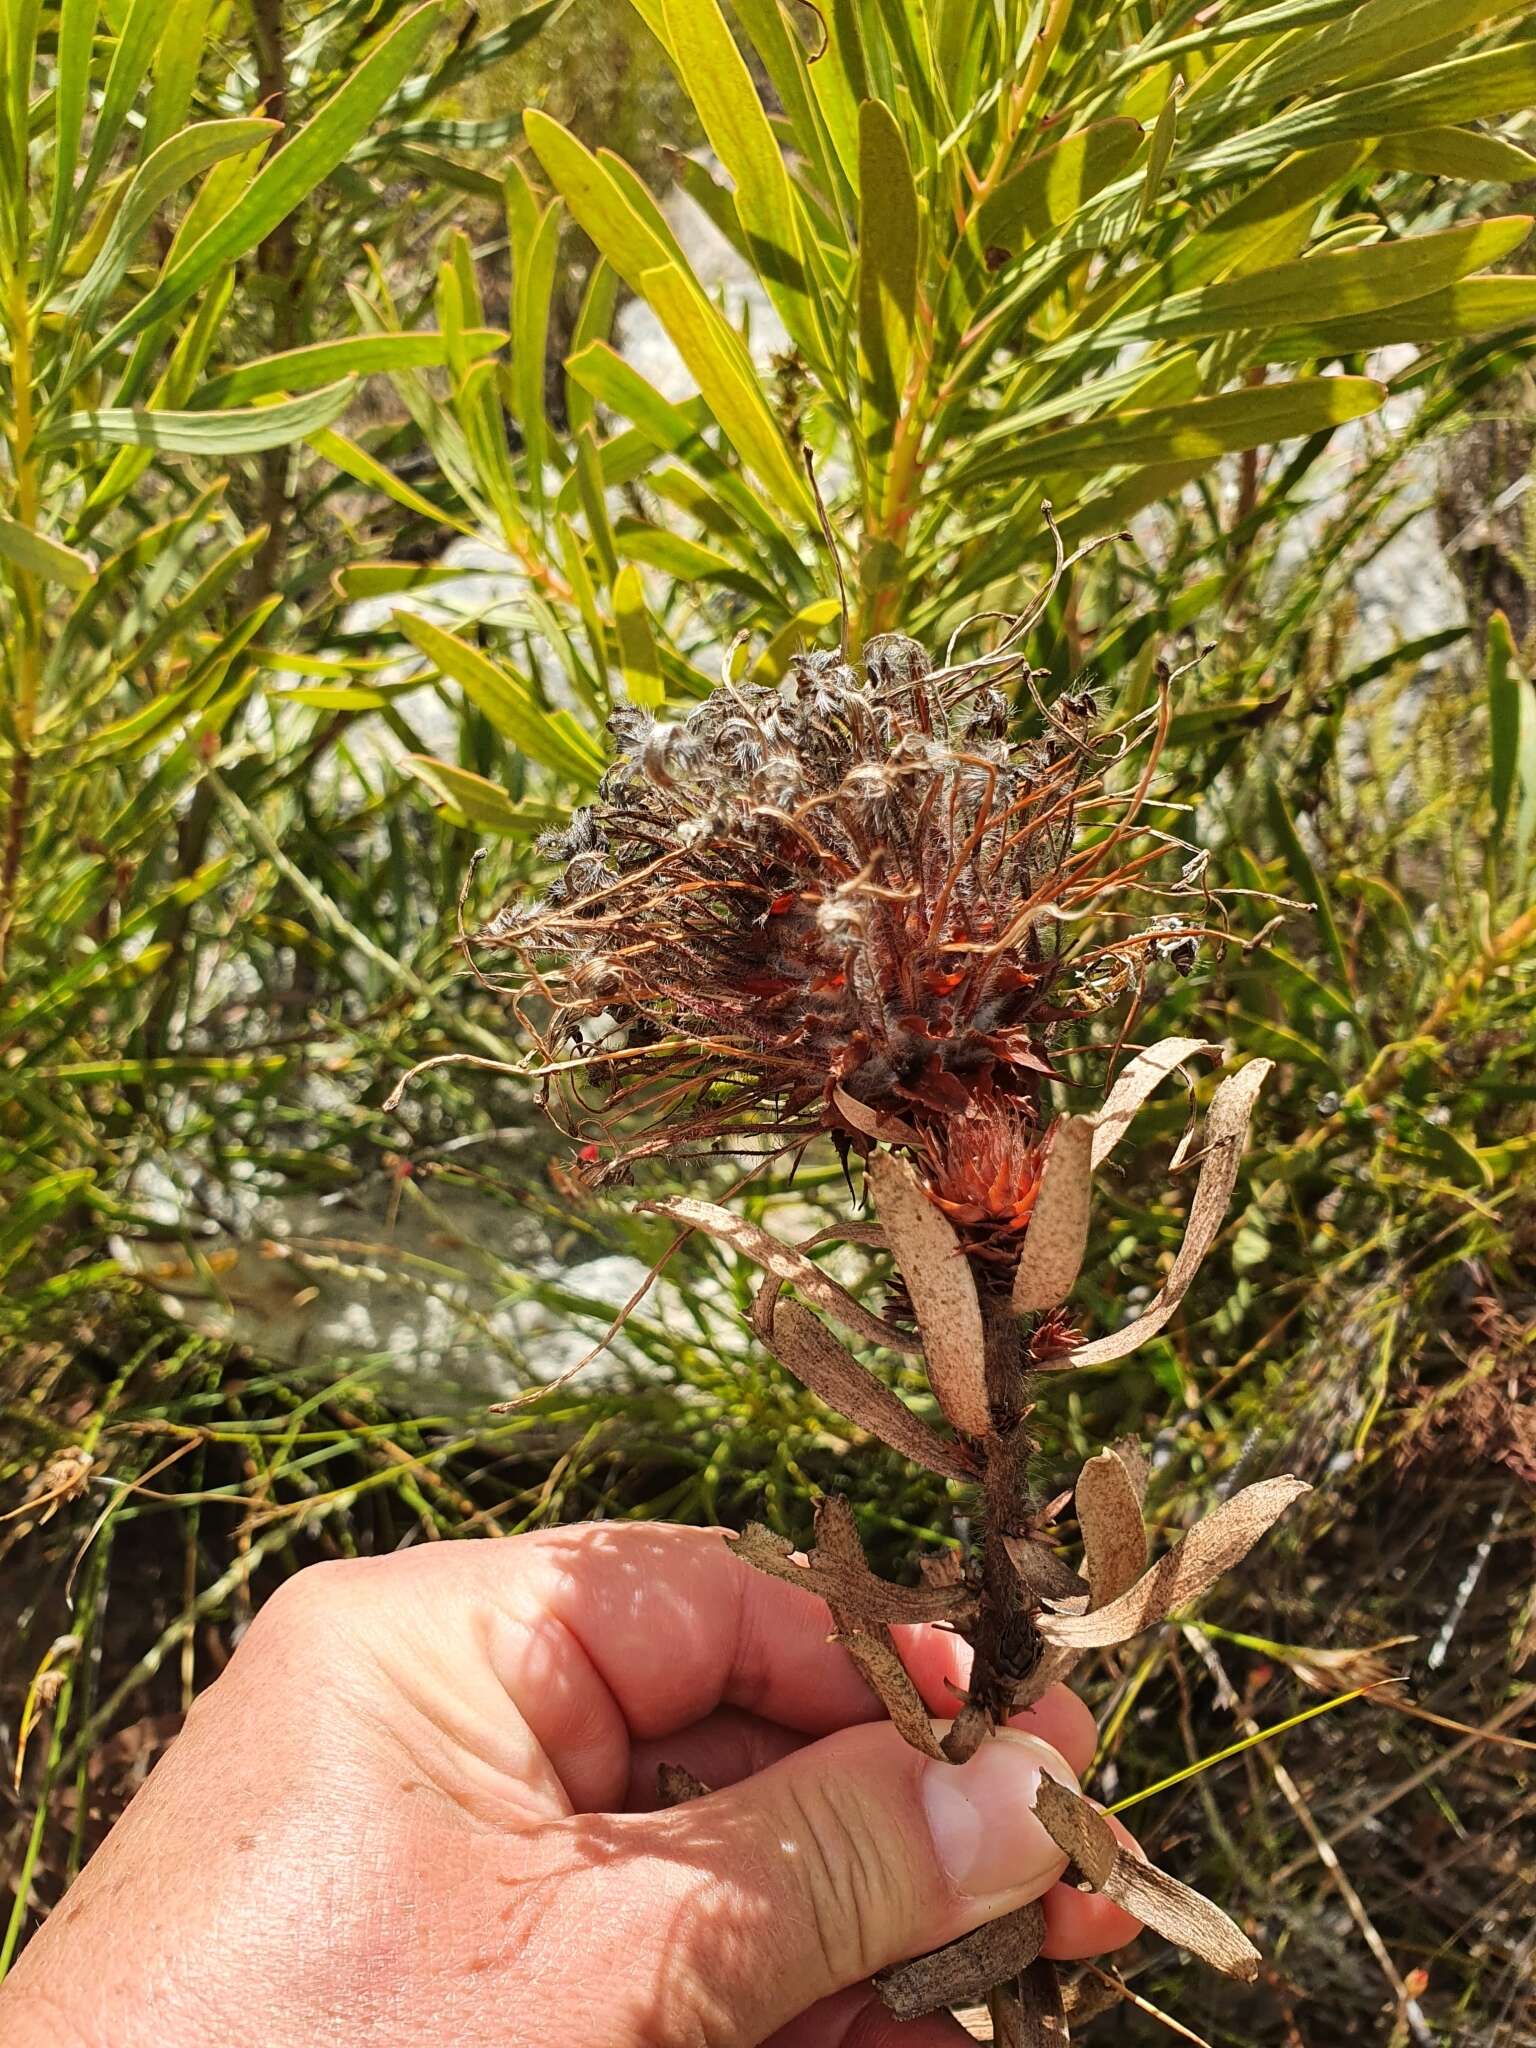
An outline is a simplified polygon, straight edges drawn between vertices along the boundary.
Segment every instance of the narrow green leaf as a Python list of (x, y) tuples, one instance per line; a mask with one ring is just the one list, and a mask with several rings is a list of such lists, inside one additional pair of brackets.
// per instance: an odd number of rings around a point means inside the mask
[(814, 324), (808, 304), (803, 252), (795, 202), (784, 161), (756, 89), (717, 0), (661, 0), (669, 51), (711, 146), (734, 182), (736, 210), (759, 274), (788, 329), (805, 346), (813, 340)]
[(1062, 470), (1094, 470), (1118, 464), (1176, 465), (1308, 435), (1376, 410), (1385, 399), (1385, 387), (1372, 380), (1354, 377), (1320, 377), (1249, 388), (1169, 406), (1116, 415), (1029, 439), (987, 458), (978, 472), (988, 477)]
[(916, 313), (921, 224), (918, 198), (904, 136), (893, 114), (881, 102), (866, 100), (859, 109), (860, 167), (858, 305), (859, 366), (867, 447), (877, 477), (890, 453), (905, 386)]
[(1140, 146), (1143, 131), (1136, 121), (1116, 118), (1100, 122), (1062, 138), (1022, 164), (983, 202), (978, 215), (978, 232), (984, 245), (1013, 252), (1026, 243), (1046, 242), (1100, 191), (1120, 175)]
[(69, 317), (88, 323), (126, 270), (136, 241), (165, 200), (215, 163), (264, 145), (281, 125), (265, 119), (232, 119), (197, 124), (164, 141), (138, 166), (115, 213), (110, 231), (91, 265), (65, 302)]
[[(448, 359), (445, 336), (427, 330), (407, 334), (387, 333), (349, 336), (337, 341), (317, 343), (253, 361), (209, 379), (191, 394), (191, 405), (200, 410), (232, 407), (277, 394), (296, 394), (323, 385), (343, 375), (359, 376), (408, 369), (439, 367)], [(497, 329), (471, 329), (461, 337), (472, 359), (487, 355), (504, 346), (509, 336)]]
[(1386, 138), (1376, 145), (1373, 161), (1381, 168), (1434, 177), (1448, 176), (1470, 182), (1523, 183), (1536, 179), (1536, 156), (1506, 139), (1462, 127), (1444, 126), (1424, 129)]
[(1328, 251), (1179, 294), (1085, 335), (1075, 334), (1041, 352), (1040, 359), (1051, 360), (1089, 348), (1116, 351), (1131, 342), (1159, 337), (1193, 339), (1294, 323), (1298, 306), (1325, 309), (1328, 320), (1368, 314), (1432, 293), (1481, 266), (1502, 260), (1526, 241), (1532, 217), (1521, 215), (1471, 223), (1434, 233), (1336, 251)]
[(786, 514), (813, 528), (817, 519), (805, 480), (791, 459), (776, 420), (768, 408), (755, 375), (743, 368), (739, 351), (728, 344), (724, 321), (672, 265), (646, 272), (642, 281), (644, 296), (656, 312), (732, 447)]
[(1352, 978), (1347, 954), (1327, 888), (1295, 825), (1278, 783), (1271, 779), (1266, 790), (1266, 802), (1269, 821), (1284, 858), (1293, 885), (1301, 896), (1312, 902), (1325, 945), (1344, 990), (1352, 989)]
[(115, 40), (100, 103), (94, 123), (87, 163), (75, 199), (75, 218), (80, 212), (111, 158), (160, 39), (169, 26), (174, 11), (161, 0), (130, 0)]
[(1536, 835), (1536, 692), (1521, 670), (1508, 621), (1502, 611), (1495, 612), (1489, 622), (1487, 640), (1487, 682), (1490, 734), (1490, 789), (1494, 820), (1490, 843), (1495, 846), (1508, 836), (1517, 861), (1523, 868)]
[(602, 750), (567, 712), (547, 710), (524, 681), (476, 647), (417, 614), (401, 611), (394, 613), (395, 625), (440, 674), (458, 685), (493, 727), (529, 758), (586, 784), (594, 782), (606, 764)]
[[(283, 148), (268, 156), (242, 196), (196, 243), (174, 255), (157, 283), (95, 346), (86, 362), (91, 367), (113, 353), (125, 340), (175, 311), (226, 265), (258, 245), (320, 181), (329, 175), (369, 128), (383, 106), (417, 62), (441, 16), (443, 0), (427, 0), (383, 36), (306, 126)], [(146, 0), (159, 15), (169, 15), (163, 0)]]
[(74, 184), (79, 158), (94, 46), (98, 0), (63, 0), (58, 12), (57, 35), (54, 162), (52, 168), (53, 185), (45, 267), (51, 278), (67, 243), (74, 207)]
[(642, 296), (645, 273), (667, 262), (670, 252), (601, 163), (570, 132), (536, 108), (528, 108), (524, 116), (524, 129), (529, 145), (582, 228), (631, 289)]
[(305, 396), (260, 407), (222, 411), (161, 411), (142, 406), (71, 414), (49, 426), (37, 439), (40, 446), (66, 446), (78, 442), (145, 447), (173, 453), (220, 455), (258, 452), (308, 437), (327, 427), (350, 403), (355, 380), (347, 378)]
[(1513, 274), (1468, 277), (1441, 291), (1352, 320), (1336, 321), (1321, 319), (1313, 327), (1290, 327), (1266, 334), (1254, 353), (1269, 362), (1305, 361), (1373, 350), (1394, 343), (1428, 344), (1488, 335), (1536, 322), (1536, 278)]
[(622, 675), (627, 694), (636, 705), (653, 709), (664, 703), (666, 693), (656, 643), (647, 612), (641, 573), (633, 564), (625, 564), (613, 582), (613, 599)]
[(402, 757), (400, 766), (422, 783), (463, 824), (476, 831), (520, 841), (565, 823), (570, 815), (567, 807), (528, 800), (514, 802), (501, 787), (484, 777), (441, 759), (410, 753)]
[(198, 71), (205, 52), (209, 17), (214, 0), (178, 0), (156, 53), (154, 65), (154, 85), (145, 125), (142, 149), (149, 153), (184, 127), (196, 87)]
[(82, 591), (91, 587), (97, 572), (97, 564), (92, 558), (0, 513), (0, 555), (21, 569), (46, 581), (60, 584), (72, 590)]
[(1175, 77), (1169, 87), (1152, 134), (1137, 216), (1138, 224), (1144, 223), (1157, 204), (1177, 135), (1178, 106), (1181, 80)]
[(478, 539), (475, 527), (458, 518), (416, 491), (368, 451), (329, 426), (307, 436), (313, 450), (341, 471), (435, 525), (446, 525)]

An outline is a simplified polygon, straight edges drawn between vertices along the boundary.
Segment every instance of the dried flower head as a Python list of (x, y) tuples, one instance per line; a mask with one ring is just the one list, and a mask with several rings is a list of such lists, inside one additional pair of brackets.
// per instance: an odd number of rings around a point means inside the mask
[[(666, 721), (627, 707), (611, 723), (617, 754), (594, 803), (542, 846), (564, 869), (542, 901), (509, 907), (479, 937), (484, 946), (516, 950), (548, 1007), (537, 1023), (574, 1137), (602, 1131), (614, 1175), (640, 1156), (769, 1132), (791, 1146), (820, 1131), (861, 1154), (883, 1139), (912, 1151), (936, 1202), (1005, 1287), (1030, 1217), (1045, 1154), (1041, 1086), (1052, 1074), (1051, 1045), (1171, 950), (1166, 916), (1132, 929), (1130, 896), (1145, 858), (1117, 866), (1140, 789), (1109, 790), (1105, 776), (1153, 722), (1109, 733), (1086, 690), (1046, 706), (1044, 738), (1012, 740), (1002, 682), (1036, 679), (1017, 652), (936, 670), (918, 642), (891, 633), (871, 640), (858, 666), (827, 652), (800, 656), (777, 687), (727, 682), (682, 719)], [(1109, 936), (1074, 955), (1067, 934), (1096, 914)], [(1185, 972), (1202, 927), (1181, 925), (1176, 966)]]

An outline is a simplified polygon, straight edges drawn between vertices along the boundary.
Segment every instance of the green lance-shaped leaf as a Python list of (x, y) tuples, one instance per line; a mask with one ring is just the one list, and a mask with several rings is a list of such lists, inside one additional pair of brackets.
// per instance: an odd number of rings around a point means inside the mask
[(112, 226), (88, 270), (65, 302), (70, 319), (88, 324), (126, 270), (136, 241), (165, 200), (211, 165), (256, 148), (278, 131), (280, 123), (263, 119), (233, 119), (197, 124), (166, 140), (136, 169), (113, 219)]
[[(260, 243), (342, 160), (368, 130), (380, 110), (414, 68), (441, 16), (443, 0), (427, 0), (384, 35), (320, 110), (286, 146), (268, 157), (240, 199), (195, 243), (178, 251), (152, 289), (95, 345), (84, 367), (91, 367), (113, 353), (123, 341), (175, 311), (226, 266)], [(163, 0), (150, 1), (163, 11)]]
[(88, 589), (94, 581), (97, 567), (92, 558), (0, 513), (0, 556), (21, 569), (45, 581), (55, 583), (76, 591)]
[(524, 133), (534, 153), (580, 225), (631, 290), (643, 296), (645, 273), (666, 264), (671, 252), (610, 173), (609, 168), (556, 121), (532, 107), (524, 115)]
[(74, 198), (70, 219), (77, 219), (113, 153), (160, 40), (173, 25), (176, 9), (164, 5), (164, 0), (132, 0), (119, 24), (93, 129), (88, 160)]
[(625, 564), (614, 579), (612, 591), (621, 667), (626, 692), (635, 704), (653, 710), (665, 701), (665, 688), (657, 646), (647, 612), (641, 571), (633, 564)]
[[(1252, 90), (1272, 103), (1338, 80), (1383, 73), (1389, 65), (1432, 55), (1435, 47), (1501, 17), (1526, 11), (1530, 0), (1365, 0), (1345, 21), (1321, 33), (1289, 39), (1258, 69)], [(1246, 104), (1250, 95), (1239, 92), (1238, 107)]]
[[(191, 394), (191, 402), (199, 409), (239, 406), (273, 395), (302, 393), (341, 377), (438, 367), (447, 361), (447, 338), (438, 332), (420, 331), (406, 334), (383, 332), (312, 344), (249, 362), (207, 380)], [(498, 329), (467, 329), (460, 338), (473, 359), (493, 352), (505, 344), (509, 337)]]
[(219, 411), (176, 411), (137, 407), (100, 410), (69, 415), (48, 427), (38, 438), (38, 446), (57, 447), (79, 442), (145, 447), (172, 453), (220, 455), (256, 452), (285, 445), (322, 430), (342, 412), (350, 401), (355, 381), (349, 377), (313, 393), (267, 406)]
[(1040, 436), (990, 457), (967, 479), (1070, 470), (1091, 471), (1122, 464), (1180, 464), (1308, 435), (1377, 410), (1385, 398), (1385, 387), (1369, 378), (1318, 377), (1253, 388), (1109, 417)]
[(1507, 619), (1502, 611), (1493, 613), (1488, 626), (1487, 679), (1490, 735), (1490, 789), (1494, 818), (1492, 844), (1509, 837), (1518, 861), (1524, 864), (1536, 834), (1536, 692), (1521, 670)]
[(50, 278), (64, 250), (75, 207), (74, 186), (89, 90), (98, 0), (61, 0), (57, 21), (55, 89), (55, 149), (52, 170), (53, 186), (45, 265)]
[(1536, 156), (1511, 141), (1463, 127), (1440, 126), (1386, 138), (1376, 145), (1373, 155), (1374, 164), (1381, 169), (1413, 172), (1422, 176), (1455, 178), (1472, 182), (1523, 183), (1536, 178)]
[(1099, 192), (1121, 174), (1140, 145), (1143, 132), (1138, 122), (1115, 117), (1066, 136), (1021, 165), (981, 204), (977, 227), (984, 246), (1013, 251), (1025, 244), (1047, 242)]
[(550, 711), (521, 678), (466, 641), (419, 615), (403, 611), (394, 613), (396, 626), (444, 678), (456, 683), (497, 732), (530, 759), (590, 786), (606, 765), (602, 751), (566, 710)]
[(735, 185), (735, 207), (755, 265), (787, 328), (803, 348), (817, 353), (817, 326), (809, 301), (797, 207), (783, 157), (750, 74), (716, 0), (662, 0), (667, 46), (709, 142)]
[(1518, 41), (1462, 59), (1431, 66), (1408, 76), (1339, 93), (1230, 137), (1191, 157), (1185, 171), (1195, 174), (1272, 161), (1293, 150), (1346, 140), (1368, 140), (1522, 112), (1536, 100), (1536, 41)]
[(1254, 356), (1269, 362), (1312, 361), (1375, 349), (1395, 342), (1426, 344), (1492, 335), (1536, 321), (1536, 277), (1501, 275), (1467, 277), (1446, 288), (1366, 316), (1336, 321), (1320, 318), (1315, 325), (1288, 327), (1266, 333), (1254, 349)]
[(779, 427), (762, 394), (761, 387), (723, 319), (690, 281), (671, 264), (644, 274), (643, 290), (733, 448), (783, 511), (809, 527), (815, 523), (815, 510), (803, 477), (791, 459)]
[(1157, 204), (1176, 140), (1180, 81), (1176, 77), (1171, 83), (1158, 115), (1151, 139), (1137, 217), (1138, 225), (1145, 221)]
[(1471, 223), (1439, 232), (1338, 251), (1326, 251), (1174, 296), (1087, 335), (1075, 335), (1041, 352), (1040, 361), (1090, 349), (1116, 351), (1131, 342), (1160, 338), (1196, 339), (1292, 324), (1299, 308), (1314, 308), (1329, 320), (1367, 314), (1427, 295), (1488, 264), (1504, 260), (1528, 238), (1532, 217), (1517, 215)]
[(899, 414), (911, 352), (916, 310), (921, 225), (918, 198), (903, 133), (892, 112), (880, 102), (866, 100), (859, 110), (860, 179), (858, 301), (859, 365), (867, 446), (878, 471), (889, 453)]
[(400, 764), (475, 831), (511, 839), (526, 839), (564, 822), (569, 813), (562, 806), (525, 801), (515, 803), (500, 786), (484, 777), (437, 758), (420, 755), (404, 755)]

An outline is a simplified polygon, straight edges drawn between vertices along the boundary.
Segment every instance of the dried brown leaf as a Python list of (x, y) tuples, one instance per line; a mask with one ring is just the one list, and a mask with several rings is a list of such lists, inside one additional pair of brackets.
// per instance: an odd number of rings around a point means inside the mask
[(805, 1562), (798, 1561), (788, 1540), (759, 1524), (752, 1524), (732, 1543), (733, 1552), (752, 1567), (808, 1591), (844, 1612), (858, 1625), (913, 1624), (955, 1619), (966, 1614), (972, 1602), (962, 1587), (904, 1587), (878, 1579), (859, 1553), (858, 1563), (830, 1554), (824, 1544), (822, 1518), (819, 1508), (816, 1547)]
[(988, 1994), (995, 1985), (1018, 1976), (1038, 1957), (1045, 1933), (1045, 1916), (1039, 1904), (1030, 1904), (980, 1927), (941, 1948), (878, 1973), (873, 1982), (888, 2010), (902, 2022)]
[(1042, 1177), (1030, 1217), (1012, 1293), (1012, 1310), (1020, 1315), (1045, 1311), (1065, 1302), (1078, 1278), (1086, 1246), (1090, 1221), (1091, 1166), (1095, 1135), (1094, 1119), (1072, 1116), (1059, 1120), (1052, 1133)]
[(709, 1795), (710, 1788), (685, 1767), (677, 1764), (664, 1762), (657, 1767), (657, 1786), (660, 1803), (663, 1808), (676, 1807)]
[[(1030, 1537), (1005, 1535), (1002, 1540), (1021, 1585), (1032, 1600), (1051, 1599), (1063, 1611), (1077, 1611), (1087, 1605), (1088, 1583), (1046, 1545)], [(1076, 1609), (1069, 1603), (1080, 1603)]]
[(1250, 1981), (1258, 1975), (1259, 1953), (1223, 1911), (1195, 1891), (1123, 1849), (1103, 1815), (1083, 1796), (1042, 1775), (1034, 1811), (1059, 1848), (1068, 1854), (1092, 1889), (1104, 1894), (1156, 1932), (1226, 1974)]
[(907, 1458), (933, 1472), (961, 1480), (975, 1476), (975, 1462), (962, 1444), (942, 1438), (926, 1426), (891, 1389), (880, 1382), (840, 1344), (817, 1318), (796, 1301), (779, 1300), (773, 1312), (771, 1348), (787, 1369), (821, 1400)]
[(1097, 1170), (1111, 1155), (1136, 1113), (1160, 1083), (1188, 1058), (1221, 1050), (1217, 1045), (1192, 1038), (1171, 1037), (1161, 1040), (1129, 1062), (1119, 1075), (1103, 1107), (1096, 1116), (1091, 1165)]
[(927, 1374), (934, 1393), (951, 1424), (965, 1436), (983, 1437), (992, 1427), (985, 1383), (983, 1323), (973, 1275), (952, 1226), (924, 1193), (913, 1167), (891, 1152), (873, 1154), (867, 1172), (878, 1215), (911, 1300), (922, 1338)]
[(1223, 1082), (1214, 1095), (1205, 1126), (1205, 1152), (1183, 1243), (1161, 1290), (1141, 1316), (1120, 1330), (1082, 1346), (1067, 1361), (1074, 1368), (1108, 1362), (1132, 1353), (1166, 1324), (1181, 1302), (1222, 1225), (1239, 1169), (1255, 1098), (1274, 1062), (1256, 1058)]
[(1054, 1644), (1079, 1650), (1119, 1644), (1193, 1602), (1244, 1556), (1296, 1498), (1312, 1490), (1304, 1481), (1286, 1474), (1243, 1489), (1209, 1513), (1127, 1590), (1104, 1606), (1082, 1615), (1042, 1614), (1037, 1623), (1042, 1637)]
[(1090, 1609), (1101, 1609), (1133, 1587), (1147, 1565), (1147, 1536), (1142, 1516), (1140, 1499), (1130, 1472), (1121, 1457), (1111, 1448), (1090, 1459), (1079, 1472), (1075, 1490), (1075, 1507), (1084, 1546), (1084, 1568), (1090, 1592)]
[(991, 1999), (994, 2048), (1064, 2048), (1070, 2038), (1058, 1972), (1052, 1962), (1042, 1957), (1010, 1984), (999, 1986)]
[(708, 1234), (749, 1258), (780, 1283), (793, 1285), (809, 1300), (866, 1340), (912, 1354), (922, 1349), (918, 1341), (878, 1319), (807, 1256), (757, 1226), (719, 1206), (689, 1197), (675, 1197), (645, 1202), (640, 1207)]
[(929, 1713), (915, 1685), (898, 1656), (888, 1630), (881, 1627), (871, 1628), (848, 1621), (834, 1609), (835, 1638), (845, 1649), (885, 1709), (890, 1720), (906, 1743), (937, 1761), (943, 1756)]
[(839, 1084), (833, 1084), (832, 1096), (839, 1113), (850, 1127), (873, 1139), (889, 1144), (920, 1145), (922, 1136), (915, 1128), (897, 1116), (877, 1111), (851, 1095)]
[(1115, 1440), (1111, 1447), (1126, 1469), (1138, 1504), (1144, 1504), (1150, 1473), (1150, 1465), (1144, 1448), (1135, 1437), (1126, 1436)]

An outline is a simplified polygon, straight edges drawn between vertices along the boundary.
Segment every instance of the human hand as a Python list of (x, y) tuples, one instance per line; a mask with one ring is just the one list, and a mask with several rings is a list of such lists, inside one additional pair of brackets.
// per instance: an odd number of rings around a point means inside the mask
[[(962, 1768), (928, 1760), (900, 1740), (840, 1647), (820, 1601), (744, 1566), (717, 1533), (662, 1527), (595, 1525), (320, 1566), (296, 1575), (269, 1601), (121, 1820), (0, 1989), (0, 2031), (13, 2048), (353, 2048), (423, 2039), (489, 2048), (954, 2048), (968, 2037), (945, 2015), (896, 2026), (863, 1980), (880, 1967), (939, 1945), (1026, 1902), (1044, 1898), (1048, 1956), (1082, 1957), (1130, 1940), (1138, 1924), (1110, 1902), (1057, 1883), (1065, 1862), (1030, 1810), (1041, 1767), (1069, 1780), (1092, 1760), (1095, 1725), (1079, 1699), (1058, 1687)], [(931, 1711), (944, 1713), (964, 1672), (964, 1646), (935, 1629), (898, 1629), (901, 1652)], [(718, 1791), (686, 1806), (656, 1811), (657, 1764), (678, 1762)]]

